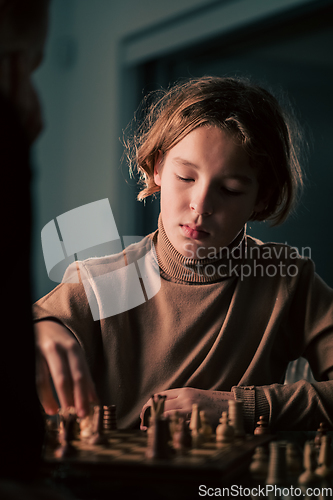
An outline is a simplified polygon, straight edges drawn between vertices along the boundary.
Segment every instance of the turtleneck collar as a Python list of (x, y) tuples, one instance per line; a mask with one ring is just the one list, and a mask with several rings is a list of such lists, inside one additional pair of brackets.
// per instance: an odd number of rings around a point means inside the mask
[(169, 281), (180, 282), (191, 284), (200, 283), (214, 283), (229, 278), (233, 275), (233, 269), (240, 264), (243, 259), (246, 252), (246, 233), (245, 228), (241, 231), (229, 246), (213, 253), (213, 258), (197, 259), (188, 258), (179, 253), (174, 247), (169, 240), (164, 229), (162, 219), (160, 214), (158, 222), (158, 229), (154, 236), (154, 240), (157, 256), (159, 266), (161, 270), (161, 276)]

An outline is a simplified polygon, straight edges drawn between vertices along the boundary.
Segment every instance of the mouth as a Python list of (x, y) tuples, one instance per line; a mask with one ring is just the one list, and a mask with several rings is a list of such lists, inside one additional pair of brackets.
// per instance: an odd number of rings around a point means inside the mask
[(184, 224), (186, 225), (181, 225), (181, 229), (184, 235), (189, 238), (196, 240), (201, 240), (207, 238), (210, 234), (206, 231), (200, 226), (190, 225), (192, 226), (188, 225)]

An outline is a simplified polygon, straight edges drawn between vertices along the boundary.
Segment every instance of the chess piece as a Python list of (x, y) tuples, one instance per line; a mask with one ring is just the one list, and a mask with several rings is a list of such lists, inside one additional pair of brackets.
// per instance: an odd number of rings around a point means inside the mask
[(270, 434), (270, 432), (268, 427), (268, 423), (264, 416), (260, 416), (258, 422), (257, 421), (257, 426), (254, 431), (254, 435), (265, 435)]
[(197, 404), (193, 404), (192, 407), (191, 417), (189, 427), (192, 430), (196, 429), (197, 431), (201, 427), (201, 423), (200, 418), (199, 409)]
[(230, 424), (234, 429), (235, 438), (239, 439), (243, 439), (245, 436), (244, 424), (243, 419), (243, 402), (239, 400), (229, 400), (228, 403), (229, 412), (228, 412)]
[(60, 444), (58, 432), (58, 426), (56, 420), (52, 417), (54, 416), (47, 416), (45, 419), (45, 445), (48, 449), (54, 450), (60, 446)]
[(199, 413), (201, 424), (201, 428), (200, 426), (199, 432), (203, 439), (203, 442), (208, 441), (209, 441), (212, 435), (212, 428), (208, 421), (207, 417), (206, 416), (205, 411), (201, 410)]
[(216, 431), (216, 440), (218, 447), (221, 447), (229, 444), (234, 441), (234, 429), (230, 424), (229, 426), (228, 414), (225, 410), (222, 414), (221, 418), (219, 420), (220, 424), (217, 426)]
[(177, 429), (177, 428), (179, 421), (179, 412), (177, 411), (170, 417), (169, 421), (169, 425), (171, 438), (173, 438), (174, 433)]
[(319, 455), (318, 460), (318, 466), (315, 470), (315, 473), (320, 477), (326, 479), (330, 479), (333, 477), (332, 460), (332, 456), (331, 443), (330, 437), (326, 435), (321, 435), (321, 443)]
[(307, 486), (312, 484), (317, 481), (318, 481), (319, 477), (315, 472), (316, 464), (316, 451), (315, 446), (313, 441), (307, 441), (304, 446), (303, 463), (305, 471), (299, 476), (298, 481), (299, 485)]
[(71, 457), (77, 455), (77, 449), (73, 446), (72, 442), (75, 437), (76, 420), (76, 416), (73, 412), (68, 412), (61, 415), (61, 423), (62, 431), (60, 435), (61, 445), (55, 452), (55, 456), (59, 458)]
[(71, 415), (73, 416), (71, 426), (71, 440), (75, 440), (79, 439), (80, 429), (77, 418), (76, 411), (75, 407), (69, 407), (65, 408), (59, 408), (57, 418), (59, 430), (59, 439), (61, 443), (64, 438), (65, 428), (65, 424), (68, 420), (69, 416)]
[(152, 438), (154, 430), (153, 430), (155, 419), (153, 419), (152, 415), (149, 415), (148, 419), (147, 434), (147, 438), (148, 446), (150, 445), (150, 441)]
[(89, 440), (89, 444), (100, 445), (106, 445), (108, 442), (107, 436), (104, 433), (104, 417), (103, 406), (94, 406), (94, 413), (92, 423), (92, 434)]
[(88, 440), (92, 435), (92, 417), (91, 415), (87, 415), (87, 416), (80, 419), (80, 433), (81, 439), (86, 440)]
[(192, 437), (186, 422), (184, 418), (180, 417), (178, 425), (176, 430), (173, 435), (173, 439), (172, 441), (174, 449), (178, 455), (186, 455), (190, 449), (192, 445)]
[(322, 436), (327, 435), (328, 428), (325, 422), (321, 422), (317, 431), (314, 441), (315, 447), (319, 450), (321, 446), (321, 440)]
[(155, 398), (154, 394), (151, 398), (152, 402), (151, 409), (151, 422), (152, 424), (154, 419), (163, 416), (164, 410), (164, 405), (166, 398), (166, 396), (158, 395)]
[(301, 472), (302, 470), (302, 461), (299, 450), (298, 446), (293, 442), (288, 442), (286, 445), (286, 461), (288, 473), (291, 479), (297, 478)]
[(192, 408), (192, 412), (189, 427), (191, 431), (192, 443), (192, 448), (200, 448), (201, 445), (203, 440), (201, 435), (199, 431), (201, 427), (201, 423), (198, 405), (193, 403)]
[(287, 478), (286, 455), (286, 446), (284, 442), (279, 441), (275, 441), (270, 443), (269, 449), (270, 449), (269, 457), (268, 470), (268, 474), (266, 480), (266, 484), (271, 485), (283, 485), (287, 483)]
[(116, 405), (111, 405), (109, 406), (105, 406), (103, 407), (104, 411), (104, 416), (103, 421), (104, 431), (108, 432), (117, 430), (116, 408)]
[(255, 450), (249, 469), (252, 476), (254, 480), (258, 481), (261, 483), (265, 483), (268, 473), (268, 454), (265, 447), (259, 446)]
[(169, 422), (167, 418), (161, 417), (156, 417), (155, 415), (153, 426), (152, 424), (150, 438), (148, 439), (148, 443), (146, 453), (146, 458), (151, 459), (165, 459), (170, 458), (171, 454), (171, 449), (168, 443), (169, 439)]

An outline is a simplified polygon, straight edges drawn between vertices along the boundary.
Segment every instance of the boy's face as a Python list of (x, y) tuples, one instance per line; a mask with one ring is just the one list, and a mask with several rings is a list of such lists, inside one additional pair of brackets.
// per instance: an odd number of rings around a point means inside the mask
[(192, 131), (166, 154), (162, 162), (161, 156), (154, 167), (154, 181), (161, 189), (161, 212), (164, 228), (169, 239), (178, 252), (189, 258), (202, 259), (227, 246), (234, 240), (254, 211), (259, 212), (264, 209), (264, 203), (257, 200), (259, 186), (255, 169), (250, 166), (248, 156), (235, 137), (214, 126), (203, 126)]

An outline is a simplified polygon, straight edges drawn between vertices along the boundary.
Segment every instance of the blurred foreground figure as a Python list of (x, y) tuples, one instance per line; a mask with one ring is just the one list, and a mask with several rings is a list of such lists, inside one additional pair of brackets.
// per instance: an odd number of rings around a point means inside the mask
[(44, 431), (42, 415), (36, 392), (35, 375), (35, 349), (31, 318), (30, 277), (30, 242), (31, 220), (30, 185), (31, 172), (30, 167), (30, 147), (42, 129), (42, 122), (39, 101), (30, 77), (42, 60), (47, 27), (49, 0), (0, 0), (0, 156), (2, 188), (1, 199), (1, 259), (2, 267), (1, 286), (2, 346), (0, 350), (1, 400), (0, 422), (1, 426), (1, 449), (2, 463), (0, 474), (1, 478), (30, 479), (36, 473), (41, 454)]

